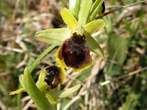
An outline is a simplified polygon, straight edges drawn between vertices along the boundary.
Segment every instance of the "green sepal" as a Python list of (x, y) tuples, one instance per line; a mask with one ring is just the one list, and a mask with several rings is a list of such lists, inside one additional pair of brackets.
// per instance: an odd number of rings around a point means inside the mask
[(94, 20), (90, 22), (83, 26), (86, 31), (90, 34), (94, 33), (94, 32), (98, 31), (104, 27), (105, 25), (105, 23), (103, 19), (96, 19), (98, 20)]
[(72, 14), (73, 13), (69, 12), (71, 11), (66, 8), (63, 8), (60, 13), (61, 16), (64, 22), (70, 30), (75, 30), (75, 29), (78, 25), (78, 23), (76, 19)]
[(60, 45), (64, 40), (70, 37), (70, 30), (67, 28), (58, 28), (54, 29), (47, 29), (36, 32), (35, 37), (37, 40), (44, 42), (48, 44), (52, 44), (55, 43)]

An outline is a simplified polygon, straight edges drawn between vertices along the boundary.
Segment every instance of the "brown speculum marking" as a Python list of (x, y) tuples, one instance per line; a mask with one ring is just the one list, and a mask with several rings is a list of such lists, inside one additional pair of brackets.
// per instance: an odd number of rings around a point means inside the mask
[(88, 48), (85, 44), (85, 36), (78, 35), (77, 33), (73, 33), (72, 37), (71, 38), (66, 40), (63, 44), (60, 52), (60, 56), (63, 58), (66, 65), (74, 68), (78, 68), (85, 63), (87, 63), (89, 61), (90, 57), (90, 52)]
[(61, 78), (60, 73), (61, 72), (59, 67), (52, 65), (54, 66), (48, 66), (50, 67), (46, 68), (47, 74), (45, 80), (45, 81), (48, 85), (50, 89), (51, 87), (51, 89), (57, 87), (60, 82), (61, 82), (61, 80), (60, 76)]

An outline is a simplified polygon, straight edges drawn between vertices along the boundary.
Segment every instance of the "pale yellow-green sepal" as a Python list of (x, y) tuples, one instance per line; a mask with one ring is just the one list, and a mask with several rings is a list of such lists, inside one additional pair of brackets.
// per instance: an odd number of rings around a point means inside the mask
[(47, 29), (36, 32), (35, 36), (35, 40), (36, 39), (40, 41), (44, 42), (48, 44), (54, 44), (52, 43), (60, 44), (66, 39), (70, 37), (70, 30), (67, 28), (57, 28), (53, 29)]
[(63, 8), (60, 13), (63, 20), (69, 29), (74, 30), (75, 30), (75, 29), (78, 25), (78, 23), (76, 19), (72, 14), (67, 8)]
[(36, 84), (40, 91), (44, 92), (48, 87), (47, 83), (45, 82), (45, 78), (47, 73), (45, 69), (42, 69), (39, 74), (39, 76)]
[(94, 20), (90, 22), (83, 26), (85, 30), (86, 31), (90, 34), (94, 33), (94, 32), (98, 31), (103, 28), (104, 28), (105, 24), (104, 20), (102, 19), (96, 19), (98, 20)]

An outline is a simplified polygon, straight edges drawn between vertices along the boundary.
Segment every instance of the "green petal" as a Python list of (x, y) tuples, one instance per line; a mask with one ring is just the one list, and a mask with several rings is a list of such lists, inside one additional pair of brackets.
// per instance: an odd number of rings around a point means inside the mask
[(86, 24), (89, 14), (92, 4), (92, 0), (82, 0), (81, 7), (80, 5), (80, 10), (78, 18), (79, 20), (78, 21), (80, 25), (82, 25)]
[(44, 42), (48, 44), (52, 44), (55, 43), (60, 44), (66, 39), (70, 37), (70, 30), (67, 28), (58, 28), (54, 29), (47, 29), (36, 32), (35, 37), (37, 40)]
[(85, 25), (84, 24), (84, 29), (90, 34), (91, 34), (101, 29), (105, 26), (105, 23), (103, 19), (96, 19), (98, 20), (94, 20), (89, 23)]
[(48, 86), (47, 85), (44, 79), (45, 79), (46, 75), (47, 74), (45, 69), (42, 69), (39, 74), (39, 77), (36, 84), (40, 91), (42, 91), (42, 92), (46, 90)]
[(68, 9), (64, 8), (63, 8), (60, 13), (63, 20), (67, 26), (68, 27), (70, 28), (68, 29), (74, 30), (78, 25), (78, 23), (76, 19)]

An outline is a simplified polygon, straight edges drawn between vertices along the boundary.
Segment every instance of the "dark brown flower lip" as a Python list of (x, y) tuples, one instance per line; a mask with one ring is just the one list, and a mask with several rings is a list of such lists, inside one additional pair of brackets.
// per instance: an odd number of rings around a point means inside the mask
[(70, 67), (76, 68), (80, 68), (81, 66), (90, 62), (91, 60), (90, 52), (89, 48), (85, 45), (86, 40), (85, 42), (85, 36), (79, 35), (77, 33), (73, 33), (72, 37), (64, 41), (64, 42), (59, 52), (59, 58), (64, 60), (65, 64)]
[(61, 74), (60, 76), (61, 73), (60, 68), (54, 65), (51, 66), (50, 65), (47, 69), (46, 67), (47, 74), (45, 80), (45, 81), (48, 85), (50, 89), (51, 88), (52, 89), (57, 87), (61, 82)]

